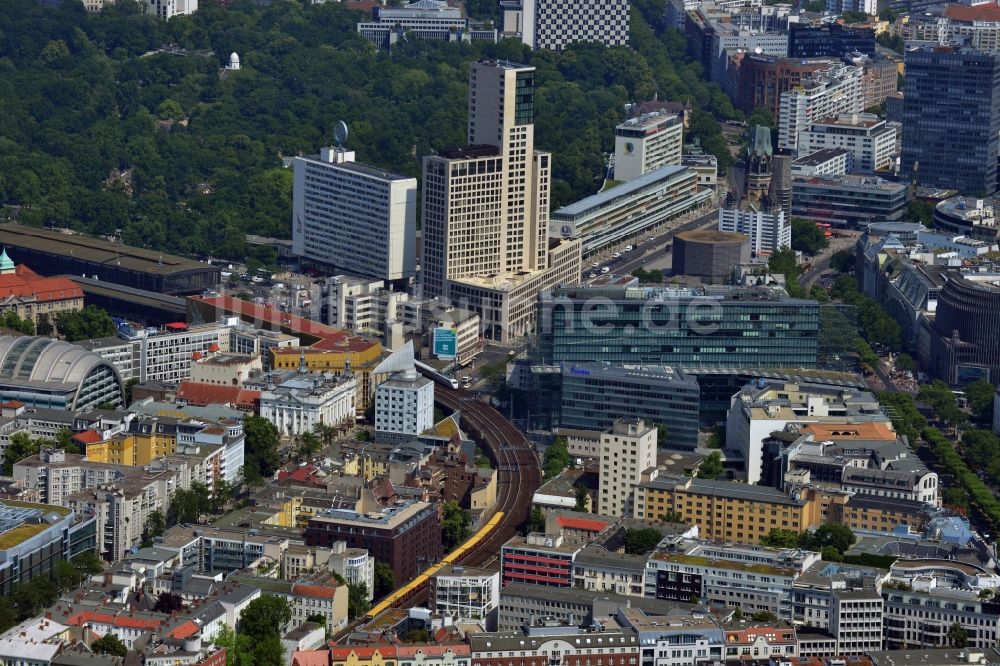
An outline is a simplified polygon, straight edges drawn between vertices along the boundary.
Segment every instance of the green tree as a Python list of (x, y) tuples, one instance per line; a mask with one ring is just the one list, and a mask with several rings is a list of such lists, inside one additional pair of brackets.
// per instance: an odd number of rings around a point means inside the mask
[(913, 371), (917, 368), (914, 359), (909, 354), (901, 353), (895, 357), (895, 365), (902, 370)]
[(818, 227), (816, 223), (810, 220), (795, 218), (791, 218), (792, 249), (796, 251), (804, 252), (811, 255), (816, 255), (828, 247), (829, 243), (822, 229)]
[(963, 390), (974, 419), (980, 423), (992, 423), (995, 388), (990, 382), (984, 379), (979, 379), (965, 386)]
[(791, 530), (779, 528), (772, 528), (770, 532), (761, 539), (761, 544), (769, 547), (782, 548), (796, 548), (799, 544), (799, 534)]
[(80, 583), (82, 579), (81, 573), (72, 563), (67, 560), (58, 560), (53, 567), (53, 578), (61, 591), (71, 590), (77, 587)]
[(143, 541), (144, 547), (152, 545), (153, 539), (164, 534), (166, 527), (166, 518), (161, 510), (156, 510), (150, 513), (143, 531)]
[(306, 621), (308, 622), (312, 622), (324, 627), (326, 626), (326, 616), (320, 613), (314, 613), (307, 616)]
[(0, 327), (9, 329), (27, 335), (35, 335), (35, 325), (29, 320), (24, 320), (19, 318), (14, 310), (5, 310), (0, 317)]
[(395, 588), (395, 582), (393, 569), (383, 562), (376, 562), (374, 574), (374, 594), (375, 598), (380, 599), (391, 593)]
[(539, 507), (533, 508), (525, 525), (526, 534), (545, 532), (546, 518), (544, 513)]
[(586, 486), (582, 483), (578, 483), (574, 485), (575, 501), (574, 510), (580, 512), (589, 512), (590, 495)]
[(123, 657), (127, 655), (128, 650), (124, 643), (113, 633), (109, 632), (102, 637), (91, 643), (91, 650), (96, 653), (101, 654), (107, 654), (115, 656)]
[(569, 465), (571, 461), (568, 451), (568, 445), (566, 439), (559, 437), (545, 451), (543, 463), (543, 467), (545, 479), (550, 479), (562, 473)]
[(751, 614), (751, 619), (756, 622), (767, 623), (776, 623), (779, 619), (777, 615), (770, 611), (757, 611)]
[(706, 479), (717, 479), (724, 471), (723, 464), (721, 458), (721, 454), (718, 450), (714, 450), (705, 457), (698, 467), (697, 478)]
[(831, 545), (827, 545), (820, 548), (821, 556), (824, 561), (839, 562), (843, 562), (843, 554)]
[(257, 483), (264, 479), (270, 479), (281, 464), (279, 449), (280, 440), (278, 431), (274, 424), (267, 420), (258, 416), (251, 415), (244, 418), (243, 422), (245, 438), (244, 477), (248, 483)]
[(364, 582), (348, 585), (348, 616), (352, 620), (365, 614), (369, 610), (368, 590), (367, 585)]
[(302, 456), (310, 457), (322, 449), (322, 443), (319, 437), (312, 432), (304, 432), (300, 437), (299, 449)]
[(281, 634), (292, 619), (292, 611), (284, 598), (271, 595), (263, 595), (250, 602), (239, 616), (238, 631), (256, 640), (261, 640), (271, 637), (276, 637), (280, 639)]
[(787, 288), (790, 294), (801, 296), (803, 291), (798, 282), (802, 272), (797, 260), (795, 253), (791, 248), (784, 248), (772, 253), (768, 261), (768, 268), (771, 273), (784, 275)]
[(441, 524), (442, 532), (442, 541), (446, 552), (452, 551), (467, 539), (470, 533), (468, 526), (471, 522), (468, 513), (455, 501), (448, 501), (443, 504)]
[(43, 312), (36, 315), (36, 334), (42, 336), (50, 336), (55, 332), (49, 314)]
[(25, 432), (17, 432), (11, 436), (8, 446), (4, 449), (3, 456), (3, 475), (10, 476), (13, 472), (13, 464), (38, 453), (43, 440), (34, 440)]
[(821, 551), (825, 547), (829, 546), (835, 549), (839, 554), (843, 554), (857, 540), (854, 534), (847, 526), (836, 524), (823, 524), (813, 532), (803, 532), (799, 537), (799, 545), (810, 550)]
[(776, 126), (772, 112), (766, 107), (757, 107), (748, 117), (746, 121), (748, 126), (751, 127), (757, 125), (769, 128), (775, 128)]
[(187, 523), (199, 523), (205, 514), (211, 513), (212, 507), (209, 489), (201, 482), (193, 481), (189, 490), (178, 489), (170, 503), (167, 518), (167, 522), (172, 525)]
[(967, 418), (958, 406), (956, 397), (948, 385), (940, 380), (936, 380), (932, 383), (922, 385), (918, 392), (917, 397), (919, 401), (932, 407), (935, 414), (941, 421), (955, 428), (959, 428), (965, 425)]
[(112, 319), (107, 312), (93, 305), (89, 305), (82, 310), (61, 311), (55, 314), (55, 326), (61, 336), (70, 342), (94, 338), (115, 336), (116, 328)]
[(965, 511), (969, 510), (969, 497), (968, 493), (963, 487), (957, 486), (947, 486), (942, 489), (941, 497), (942, 503), (945, 507), (951, 507)]
[(184, 606), (183, 599), (178, 595), (167, 591), (160, 593), (153, 608), (155, 611), (168, 614), (175, 611), (183, 610)]
[(626, 530), (624, 538), (624, 546), (626, 554), (641, 555), (652, 552), (663, 538), (662, 534), (657, 530), (653, 528), (630, 528)]
[(830, 262), (830, 266), (839, 273), (850, 273), (854, 270), (856, 259), (856, 255), (852, 250), (840, 250), (831, 255)]
[(967, 647), (968, 643), (968, 630), (958, 622), (954, 622), (949, 629), (947, 633), (947, 638), (949, 646), (960, 649)]

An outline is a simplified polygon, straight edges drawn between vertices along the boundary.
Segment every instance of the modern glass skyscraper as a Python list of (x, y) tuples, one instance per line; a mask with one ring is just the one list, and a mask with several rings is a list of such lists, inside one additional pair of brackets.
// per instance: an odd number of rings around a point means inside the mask
[(906, 86), (903, 107), (903, 139), (901, 169), (903, 176), (921, 186), (956, 189), (965, 194), (986, 195), (997, 190), (997, 156), (1000, 149), (1000, 54), (980, 52), (969, 48), (925, 46), (907, 51), (905, 55)]

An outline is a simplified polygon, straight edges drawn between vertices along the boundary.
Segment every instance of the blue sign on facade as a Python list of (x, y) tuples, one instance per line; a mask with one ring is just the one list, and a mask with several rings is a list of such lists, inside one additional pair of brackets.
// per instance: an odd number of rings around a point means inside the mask
[(440, 359), (454, 359), (457, 355), (457, 330), (452, 328), (439, 327), (434, 329), (433, 340), (433, 354)]

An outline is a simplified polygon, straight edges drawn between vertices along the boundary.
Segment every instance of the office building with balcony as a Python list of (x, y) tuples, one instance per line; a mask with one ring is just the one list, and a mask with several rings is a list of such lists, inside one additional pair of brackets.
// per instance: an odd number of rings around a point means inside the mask
[(898, 220), (903, 216), (907, 205), (907, 186), (903, 183), (888, 181), (877, 176), (848, 175), (820, 176), (793, 179), (792, 216), (847, 229), (863, 229), (872, 223), (887, 220)]
[(292, 215), (292, 251), (306, 264), (326, 271), (351, 273), (403, 284), (416, 275), (416, 179), (392, 173), (355, 161), (355, 152), (339, 146), (322, 148), (320, 155), (293, 158), (294, 177)]
[(615, 149), (614, 176), (617, 181), (628, 181), (664, 166), (680, 165), (681, 160), (683, 137), (683, 122), (677, 115), (658, 112), (651, 112), (626, 121), (615, 128)]
[(963, 47), (925, 46), (908, 50), (905, 55), (906, 89), (903, 104), (903, 140), (900, 173), (904, 178), (921, 186), (955, 189), (961, 193), (981, 197), (997, 191), (997, 156), (1000, 151), (1000, 53), (986, 53)]
[(714, 194), (712, 189), (699, 187), (697, 173), (686, 166), (663, 166), (596, 194), (567, 205), (553, 212), (549, 224), (550, 238), (579, 239), (584, 254), (593, 253), (631, 238), (710, 201)]
[(664, 541), (648, 559), (645, 572), (646, 597), (686, 601), (694, 596), (713, 604), (740, 607), (746, 612), (768, 611), (789, 622), (792, 618), (792, 589), (796, 578), (821, 559), (819, 553), (797, 549), (783, 549), (703, 542), (681, 539)]
[(500, 601), (500, 572), (461, 566), (447, 565), (432, 576), (430, 582), (430, 608), (437, 614), (451, 618), (456, 622), (476, 622), (489, 631), (496, 630), (497, 611)]
[(541, 586), (570, 588), (574, 586), (573, 573), (573, 562), (576, 555), (582, 548), (581, 544), (565, 542), (561, 534), (532, 533), (525, 537), (515, 536), (501, 547), (501, 583), (503, 587), (513, 583), (527, 583)]

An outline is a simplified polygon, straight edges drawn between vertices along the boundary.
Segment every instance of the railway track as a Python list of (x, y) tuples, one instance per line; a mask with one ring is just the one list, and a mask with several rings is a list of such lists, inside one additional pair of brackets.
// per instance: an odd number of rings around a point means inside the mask
[[(468, 566), (479, 566), (495, 560), (502, 545), (517, 533), (520, 526), (528, 517), (533, 495), (542, 482), (541, 466), (537, 455), (527, 438), (493, 407), (476, 399), (473, 394), (436, 383), (435, 388), (435, 402), (448, 410), (460, 412), (462, 427), (472, 435), (497, 467), (497, 504), (493, 513), (502, 512), (502, 518), (490, 534), (455, 562)], [(423, 584), (408, 593), (395, 607), (407, 607), (426, 602), (429, 597), (428, 584)], [(365, 623), (365, 618), (359, 618), (332, 636), (332, 640), (341, 640), (357, 627)], [(372, 609), (376, 615), (383, 611)]]
[(493, 558), (503, 544), (517, 533), (519, 526), (528, 518), (533, 494), (541, 484), (541, 470), (539, 460), (532, 446), (525, 436), (493, 407), (476, 399), (473, 395), (465, 391), (451, 389), (438, 384), (435, 388), (435, 401), (445, 408), (460, 412), (462, 427), (473, 434), (482, 448), (492, 459), (498, 470), (498, 511), (504, 512), (504, 519), (490, 537), (479, 544), (462, 559), (463, 564), (475, 566)]

